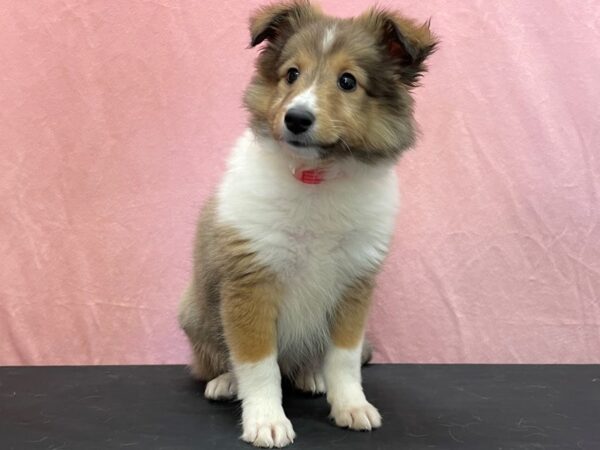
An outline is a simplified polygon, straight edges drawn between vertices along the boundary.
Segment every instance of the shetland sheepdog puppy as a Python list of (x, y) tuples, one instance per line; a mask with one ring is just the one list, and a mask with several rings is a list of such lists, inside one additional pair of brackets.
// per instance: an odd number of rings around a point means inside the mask
[(250, 117), (249, 126), (234, 146), (224, 178), (203, 209), (197, 232), (193, 277), (180, 305), (179, 320), (193, 347), (192, 375), (208, 382), (204, 395), (211, 400), (240, 398), (242, 405), (242, 439), (259, 447), (282, 447), (293, 442), (295, 433), (282, 407), (282, 374), (303, 391), (325, 393), (331, 406), (331, 417), (338, 426), (358, 430), (370, 430), (381, 426), (381, 415), (366, 399), (361, 384), (361, 364), (370, 356), (364, 333), (375, 277), (389, 249), (398, 201), (395, 164), (400, 154), (416, 142), (411, 91), (426, 68), (424, 62), (437, 45), (428, 24), (421, 25), (397, 13), (377, 8), (349, 20), (327, 16), (307, 1), (294, 1), (262, 7), (250, 19), (251, 47), (262, 45), (253, 78), (243, 98)]

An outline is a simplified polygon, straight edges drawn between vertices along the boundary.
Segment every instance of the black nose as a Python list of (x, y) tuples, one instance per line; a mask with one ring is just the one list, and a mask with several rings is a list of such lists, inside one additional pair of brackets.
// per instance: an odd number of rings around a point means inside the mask
[(295, 108), (291, 108), (286, 114), (284, 119), (286, 127), (294, 134), (300, 134), (308, 130), (311, 126), (315, 120), (315, 116), (311, 113), (303, 109)]

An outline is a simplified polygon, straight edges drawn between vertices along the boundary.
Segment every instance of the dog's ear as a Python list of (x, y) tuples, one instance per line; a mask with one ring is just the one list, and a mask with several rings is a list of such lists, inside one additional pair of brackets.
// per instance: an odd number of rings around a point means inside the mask
[(289, 36), (296, 30), (303, 25), (313, 20), (319, 15), (319, 11), (311, 5), (308, 0), (298, 0), (294, 1), (274, 4), (260, 8), (253, 14), (250, 20), (250, 28), (251, 40), (250, 47), (254, 47), (266, 40), (273, 42), (277, 38)]
[(429, 21), (420, 25), (410, 19), (406, 18), (395, 12), (383, 9), (373, 8), (358, 18), (369, 30), (375, 34), (383, 49), (396, 65), (402, 82), (411, 87), (417, 85), (418, 80), (427, 69), (424, 63), (428, 56), (435, 51), (439, 43), (436, 37), (430, 30)]

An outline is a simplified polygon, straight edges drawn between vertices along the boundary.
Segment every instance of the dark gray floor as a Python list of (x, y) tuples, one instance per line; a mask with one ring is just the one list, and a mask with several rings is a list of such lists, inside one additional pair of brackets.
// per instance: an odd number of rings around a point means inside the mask
[[(384, 416), (384, 426), (371, 434), (337, 429), (327, 419), (328, 407), (324, 398), (310, 398), (286, 389), (284, 406), (298, 436), (292, 449), (381, 449), (466, 449), (481, 450), (504, 449), (600, 449), (600, 366), (412, 365), (381, 365), (364, 368), (364, 384), (368, 397)], [(0, 449), (7, 449), (251, 449), (239, 440), (239, 404), (210, 403), (202, 397), (203, 385), (192, 382), (181, 365), (180, 366), (0, 368)]]

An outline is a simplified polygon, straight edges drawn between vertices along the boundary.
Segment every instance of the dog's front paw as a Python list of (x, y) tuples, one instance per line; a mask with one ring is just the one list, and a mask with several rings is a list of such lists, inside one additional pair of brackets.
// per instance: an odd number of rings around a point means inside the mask
[(381, 416), (376, 408), (368, 402), (366, 402), (356, 405), (347, 405), (340, 407), (332, 406), (331, 417), (338, 426), (362, 431), (375, 429), (381, 427)]
[(241, 439), (257, 447), (274, 448), (272, 447), (282, 448), (294, 442), (295, 434), (291, 422), (285, 417), (281, 420), (268, 423), (250, 420), (249, 423), (244, 422), (243, 427), (243, 433)]
[(245, 408), (243, 412), (243, 417), (242, 421), (243, 429), (243, 433), (241, 439), (258, 447), (263, 447), (270, 448), (274, 447), (281, 448), (294, 442), (295, 434), (292, 425), (280, 406), (275, 408)]
[(301, 372), (294, 380), (294, 386), (301, 391), (315, 395), (320, 395), (325, 394), (326, 390), (324, 378), (321, 372), (317, 370), (307, 370)]
[(222, 374), (208, 382), (204, 394), (207, 399), (214, 400), (230, 400), (236, 397), (237, 393), (237, 384), (234, 375), (230, 372)]

